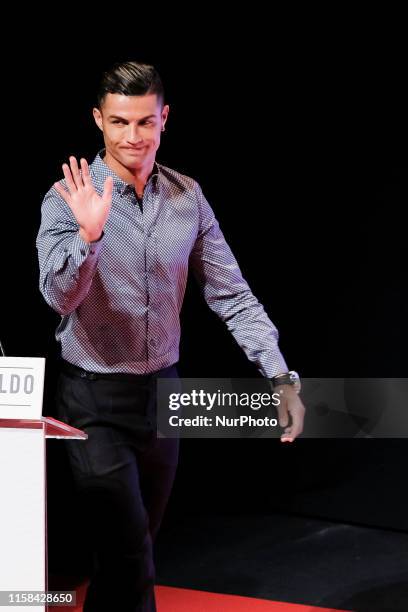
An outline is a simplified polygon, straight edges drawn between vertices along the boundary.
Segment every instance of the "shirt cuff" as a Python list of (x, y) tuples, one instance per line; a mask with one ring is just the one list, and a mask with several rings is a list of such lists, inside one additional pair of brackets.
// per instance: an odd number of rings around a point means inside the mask
[(288, 372), (289, 370), (285, 360), (279, 350), (273, 355), (272, 359), (268, 360), (267, 365), (261, 366), (261, 373), (267, 378), (272, 378), (278, 374)]
[(73, 241), (72, 246), (72, 254), (74, 262), (79, 266), (88, 258), (97, 258), (101, 249), (103, 241), (104, 231), (100, 238), (96, 241), (89, 243), (83, 240), (78, 231)]

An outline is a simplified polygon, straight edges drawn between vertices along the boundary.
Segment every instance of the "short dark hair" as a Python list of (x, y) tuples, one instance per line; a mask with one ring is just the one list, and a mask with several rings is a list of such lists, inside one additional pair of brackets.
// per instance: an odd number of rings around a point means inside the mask
[(129, 96), (138, 95), (156, 94), (161, 103), (164, 104), (164, 88), (160, 77), (154, 66), (134, 61), (115, 63), (110, 69), (104, 72), (97, 93), (97, 100), (98, 108), (102, 108), (101, 107), (105, 98), (108, 93), (116, 93)]

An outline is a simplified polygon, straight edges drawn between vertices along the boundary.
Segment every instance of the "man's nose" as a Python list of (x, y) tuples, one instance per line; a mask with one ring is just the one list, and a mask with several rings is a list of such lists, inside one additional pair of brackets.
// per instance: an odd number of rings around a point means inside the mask
[(127, 141), (130, 143), (135, 144), (139, 143), (142, 139), (142, 138), (139, 132), (138, 126), (130, 124), (129, 127), (127, 134)]

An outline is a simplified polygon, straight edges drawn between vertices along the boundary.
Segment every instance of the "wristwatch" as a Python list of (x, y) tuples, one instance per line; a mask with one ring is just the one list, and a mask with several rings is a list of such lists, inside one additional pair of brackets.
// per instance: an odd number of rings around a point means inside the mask
[(279, 385), (289, 385), (293, 386), (295, 391), (299, 394), (301, 387), (301, 383), (299, 375), (297, 372), (292, 370), (286, 373), (280, 374), (276, 376), (269, 379), (271, 381), (273, 388)]

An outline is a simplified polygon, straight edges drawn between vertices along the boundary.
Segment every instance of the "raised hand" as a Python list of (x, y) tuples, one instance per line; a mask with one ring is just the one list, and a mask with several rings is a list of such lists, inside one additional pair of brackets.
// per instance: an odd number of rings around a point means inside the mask
[(96, 192), (91, 180), (89, 172), (89, 167), (85, 158), (80, 160), (81, 168), (80, 172), (76, 158), (72, 156), (70, 158), (70, 166), (64, 163), (62, 167), (68, 190), (59, 182), (54, 183), (55, 188), (71, 209), (80, 227), (80, 234), (83, 240), (87, 242), (92, 242), (98, 240), (101, 235), (110, 211), (113, 187), (113, 181), (112, 177), (107, 177), (104, 184), (104, 188), (102, 197)]

